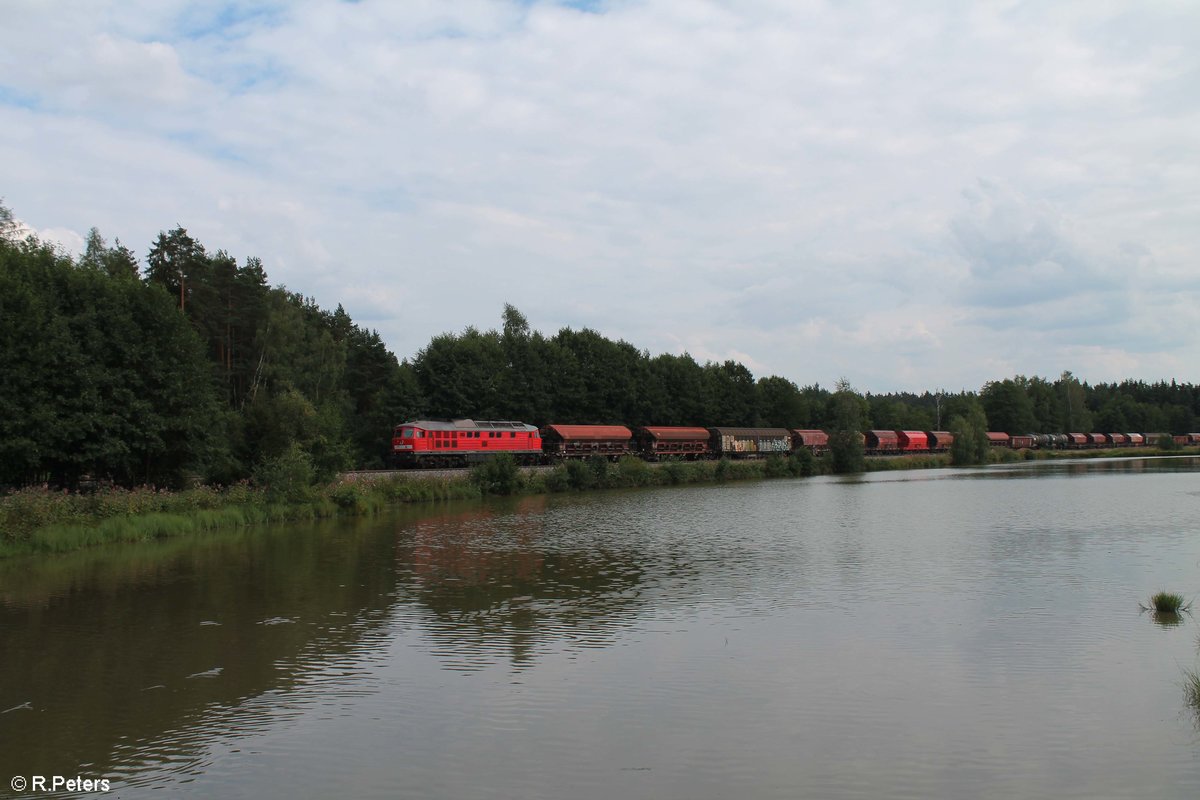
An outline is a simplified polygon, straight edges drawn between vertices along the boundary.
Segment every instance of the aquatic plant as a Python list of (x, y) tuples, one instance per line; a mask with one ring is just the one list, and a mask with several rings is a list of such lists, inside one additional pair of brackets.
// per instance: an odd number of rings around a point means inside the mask
[(1184, 680), (1183, 687), (1186, 703), (1200, 715), (1200, 669), (1188, 668), (1183, 668)]
[(1191, 604), (1184, 596), (1177, 593), (1165, 591), (1160, 591), (1151, 596), (1149, 606), (1142, 607), (1160, 613), (1176, 614), (1190, 610)]

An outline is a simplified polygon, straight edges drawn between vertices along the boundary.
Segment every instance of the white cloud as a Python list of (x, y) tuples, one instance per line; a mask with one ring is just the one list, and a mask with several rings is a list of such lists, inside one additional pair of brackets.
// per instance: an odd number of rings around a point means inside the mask
[(1184, 5), (1130, 9), (1122, 3), (1012, 4), (713, 2), (666, 0), (603, 3), (592, 14), (552, 2), (309, 2), (285, 4), (86, 3), (51, 9), (29, 1), (9, 9), (0, 36), (0, 153), (8, 166), (0, 194), (30, 224), (83, 234), (92, 224), (143, 254), (158, 231), (182, 224), (209, 248), (262, 257), (272, 279), (375, 325), (398, 356), (409, 356), (440, 331), (497, 325), (503, 302), (513, 302), (542, 330), (588, 325), (651, 350), (742, 360), (756, 371), (827, 385), (843, 374), (864, 390), (975, 386), (1010, 372), (1055, 374), (1068, 367), (1089, 381), (1127, 377), (1199, 379), (1200, 345), (1187, 332), (1195, 305), (1200, 121), (1200, 10)]

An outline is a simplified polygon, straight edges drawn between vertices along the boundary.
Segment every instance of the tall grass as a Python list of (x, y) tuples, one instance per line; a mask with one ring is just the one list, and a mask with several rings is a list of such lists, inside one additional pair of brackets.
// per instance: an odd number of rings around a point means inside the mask
[(1191, 605), (1183, 595), (1177, 593), (1165, 591), (1160, 591), (1151, 596), (1149, 608), (1158, 613), (1176, 614), (1190, 609)]
[(1200, 715), (1200, 669), (1190, 668), (1183, 668), (1184, 678), (1183, 688), (1185, 697), (1185, 702)]
[(480, 497), (480, 489), (465, 477), (427, 479), (400, 477), (369, 483), (345, 483), (314, 487), (299, 499), (288, 500), (277, 493), (242, 483), (229, 487), (200, 487), (175, 493), (146, 486), (132, 489), (110, 488), (87, 494), (74, 494), (41, 487), (25, 488), (0, 497), (0, 557), (32, 553), (59, 553), (112, 542), (137, 542), (212, 530), (276, 522), (319, 519), (343, 515), (371, 515), (397, 504)]

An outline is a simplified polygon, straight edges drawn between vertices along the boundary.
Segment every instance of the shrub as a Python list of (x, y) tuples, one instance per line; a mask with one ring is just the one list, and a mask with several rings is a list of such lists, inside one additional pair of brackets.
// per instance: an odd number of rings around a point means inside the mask
[(686, 480), (688, 471), (684, 463), (677, 461), (667, 461), (659, 470), (666, 475), (667, 483), (674, 485), (683, 484)]
[(713, 475), (714, 480), (721, 482), (728, 480), (730, 476), (731, 466), (731, 462), (726, 458), (721, 458), (717, 463)]
[(617, 464), (617, 480), (620, 485), (628, 487), (635, 487), (651, 485), (654, 481), (654, 470), (643, 460), (634, 456), (623, 456)]
[(598, 487), (608, 486), (610, 463), (604, 455), (594, 454), (589, 456), (586, 462), (588, 467), (593, 473), (595, 480), (594, 485)]
[(769, 478), (777, 478), (786, 477), (791, 474), (787, 460), (782, 455), (776, 454), (772, 454), (767, 459), (765, 465), (765, 475)]
[(522, 475), (515, 459), (510, 453), (500, 453), (482, 464), (473, 467), (470, 473), (470, 479), (484, 495), (511, 495), (519, 492), (522, 486)]
[(561, 463), (545, 474), (544, 481), (546, 489), (550, 492), (564, 492), (570, 489), (573, 485), (568, 467)]
[(298, 443), (293, 442), (283, 453), (276, 457), (265, 459), (254, 471), (254, 482), (265, 490), (267, 499), (272, 502), (303, 502), (312, 498), (315, 473), (311, 459)]
[(336, 485), (328, 493), (329, 499), (340, 508), (358, 511), (363, 504), (364, 493), (357, 483), (349, 482)]
[(787, 463), (787, 467), (789, 471), (793, 476), (802, 477), (808, 477), (816, 474), (816, 459), (812, 451), (806, 448), (800, 448), (791, 454)]
[(595, 485), (596, 479), (596, 473), (587, 463), (576, 460), (567, 460), (565, 464), (566, 471), (569, 485), (573, 488), (579, 490), (583, 490), (591, 488)]

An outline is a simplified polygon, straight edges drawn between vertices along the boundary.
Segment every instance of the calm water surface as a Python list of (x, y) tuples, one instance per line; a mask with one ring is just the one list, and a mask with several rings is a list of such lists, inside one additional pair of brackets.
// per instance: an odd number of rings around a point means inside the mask
[(1200, 798), (1200, 721), (1183, 700), (1183, 670), (1200, 667), (1199, 624), (1188, 615), (1173, 625), (1138, 609), (1160, 587), (1200, 596), (1200, 463), (1195, 459), (1149, 459), (931, 471), (554, 497), (410, 511), (383, 519), (213, 536), (0, 565), (0, 796), (14, 775), (74, 775), (112, 780), (110, 797), (647, 798)]

